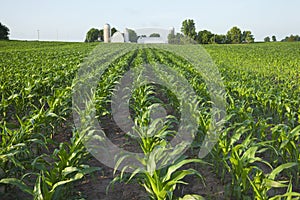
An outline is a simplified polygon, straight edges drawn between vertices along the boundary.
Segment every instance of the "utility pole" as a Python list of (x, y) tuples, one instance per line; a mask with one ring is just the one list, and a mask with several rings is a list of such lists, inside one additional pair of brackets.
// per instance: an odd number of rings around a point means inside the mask
[(37, 30), (38, 38), (38, 42), (39, 40), (39, 30)]

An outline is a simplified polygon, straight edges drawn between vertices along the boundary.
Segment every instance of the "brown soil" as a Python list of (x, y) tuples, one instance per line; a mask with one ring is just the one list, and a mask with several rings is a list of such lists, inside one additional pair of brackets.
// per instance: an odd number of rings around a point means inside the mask
[[(113, 188), (109, 188), (107, 192), (106, 191), (108, 185), (113, 178), (113, 169), (109, 168), (105, 166), (95, 159), (92, 159), (89, 164), (93, 166), (100, 166), (102, 170), (92, 176), (87, 177), (76, 185), (74, 189), (75, 193), (74, 195), (88, 200), (139, 200), (148, 199), (145, 191), (143, 187), (136, 183), (124, 184), (126, 183), (116, 183)], [(212, 172), (213, 168), (206, 166), (205, 167), (196, 169), (201, 173), (205, 180), (205, 186), (199, 178), (191, 176), (186, 178), (185, 181), (189, 183), (188, 185), (180, 185), (175, 192), (175, 196), (183, 196), (186, 194), (197, 194), (201, 195), (207, 199), (216, 199), (225, 200), (224, 187), (218, 177)]]
[[(137, 183), (116, 183), (113, 188), (111, 187), (106, 191), (107, 187), (114, 177), (113, 170), (100, 162), (94, 158), (87, 163), (91, 166), (101, 167), (99, 168), (103, 169), (92, 176), (88, 176), (83, 180), (76, 184), (74, 191), (75, 198), (82, 198), (90, 200), (138, 200), (149, 199), (144, 188)], [(187, 194), (197, 194), (201, 195), (207, 199), (212, 199), (225, 200), (224, 187), (219, 178), (214, 173), (213, 167), (209, 166), (195, 166), (189, 165), (188, 167), (192, 167), (199, 171), (205, 180), (205, 186), (199, 178), (191, 176), (184, 179), (184, 181), (188, 183), (188, 185), (179, 185), (175, 192), (175, 196), (181, 197)], [(102, 117), (99, 121), (101, 126), (105, 132), (106, 136), (116, 145), (131, 152), (142, 152), (139, 148), (137, 141), (135, 141), (126, 136), (124, 132), (117, 126), (112, 118), (108, 117)], [(167, 97), (159, 93), (158, 98), (162, 100), (167, 106), (169, 102)], [(170, 107), (167, 112), (180, 118), (177, 112)], [(110, 104), (106, 107), (110, 108)]]
[[(87, 164), (94, 167), (99, 167), (102, 169), (92, 175), (87, 176), (75, 184), (69, 197), (65, 199), (76, 199), (99, 200), (138, 200), (149, 199), (144, 188), (137, 183), (115, 183), (115, 185), (107, 190), (107, 187), (114, 177), (112, 169), (104, 165), (93, 157)], [(179, 185), (174, 194), (181, 197), (187, 194), (197, 194), (201, 195), (207, 199), (225, 199), (224, 194), (224, 187), (220, 180), (213, 172), (213, 167), (209, 166), (195, 166), (191, 165), (186, 167), (192, 167), (199, 171), (205, 180), (205, 186), (199, 178), (191, 176), (184, 179), (184, 181), (188, 183), (188, 185)], [(101, 119), (103, 128), (108, 138), (115, 144), (132, 152), (137, 152), (137, 144), (135, 141), (131, 141), (115, 124), (112, 119), (108, 118)], [(69, 141), (72, 135), (71, 128), (73, 126), (70, 119), (68, 125), (62, 123), (61, 130), (53, 136), (53, 140), (58, 144), (61, 142)], [(2, 200), (31, 199), (30, 195), (25, 194), (17, 188), (14, 189), (0, 198)], [(49, 145), (49, 152), (51, 152), (58, 146), (54, 145)]]
[[(117, 183), (106, 192), (107, 187), (114, 177), (112, 169), (104, 165), (94, 158), (87, 163), (91, 166), (101, 167), (102, 170), (92, 176), (87, 177), (75, 186), (75, 195), (86, 199), (97, 200), (139, 200), (148, 199), (147, 194), (143, 187), (136, 183), (131, 183), (127, 184), (123, 183)], [(205, 186), (199, 178), (191, 176), (184, 179), (189, 185), (180, 185), (176, 190), (174, 195), (183, 197), (186, 194), (197, 194), (201, 195), (207, 199), (225, 199), (224, 194), (224, 187), (220, 180), (213, 172), (213, 167), (209, 166), (194, 166), (190, 165), (189, 167), (196, 168), (201, 174), (205, 180)], [(137, 143), (129, 139), (115, 124), (112, 119), (103, 117), (101, 126), (102, 126), (107, 136), (114, 144), (133, 152), (137, 151)]]

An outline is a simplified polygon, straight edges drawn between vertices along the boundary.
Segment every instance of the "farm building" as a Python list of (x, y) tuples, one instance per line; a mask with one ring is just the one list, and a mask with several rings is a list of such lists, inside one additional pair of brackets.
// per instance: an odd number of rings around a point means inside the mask
[[(129, 37), (129, 31), (126, 27), (123, 34), (119, 31), (115, 32), (111, 37), (111, 28), (109, 24), (105, 24), (104, 27), (104, 42), (107, 43), (128, 43), (130, 42)], [(175, 34), (175, 31), (173, 27), (172, 27), (168, 30), (170, 31), (164, 30), (162, 31), (166, 32), (163, 37), (148, 37), (146, 36), (138, 37), (137, 43), (144, 44), (163, 44), (168, 43), (167, 36), (169, 34)]]

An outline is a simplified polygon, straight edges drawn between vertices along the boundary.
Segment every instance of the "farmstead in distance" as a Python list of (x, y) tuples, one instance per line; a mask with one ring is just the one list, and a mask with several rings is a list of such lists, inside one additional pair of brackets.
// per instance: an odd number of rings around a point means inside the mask
[[(111, 28), (109, 24), (105, 24), (104, 27), (103, 31), (104, 39), (104, 43), (130, 43), (129, 34), (130, 36), (129, 29), (127, 28), (124, 29), (124, 33), (122, 33), (119, 31), (115, 32), (112, 36), (111, 33)], [(157, 37), (148, 37), (144, 35), (140, 37), (139, 37), (137, 41), (137, 43), (146, 44), (164, 44), (168, 43), (168, 39), (161, 36)], [(169, 30), (168, 34), (172, 34), (175, 35), (175, 30), (172, 26)]]

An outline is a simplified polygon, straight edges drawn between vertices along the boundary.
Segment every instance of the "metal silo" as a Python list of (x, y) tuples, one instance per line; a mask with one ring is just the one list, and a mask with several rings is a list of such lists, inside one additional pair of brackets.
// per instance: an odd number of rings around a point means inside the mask
[(104, 33), (103, 32), (104, 36), (104, 41), (105, 43), (109, 43), (110, 41), (110, 36), (111, 38), (110, 31), (110, 25), (109, 24), (105, 24), (104, 27), (104, 31), (103, 29)]
[(170, 33), (173, 37), (175, 34), (175, 28), (174, 27), (170, 27), (169, 31), (169, 35)]
[(129, 41), (129, 32), (127, 28), (125, 28), (124, 33), (124, 39), (125, 43), (128, 43)]

